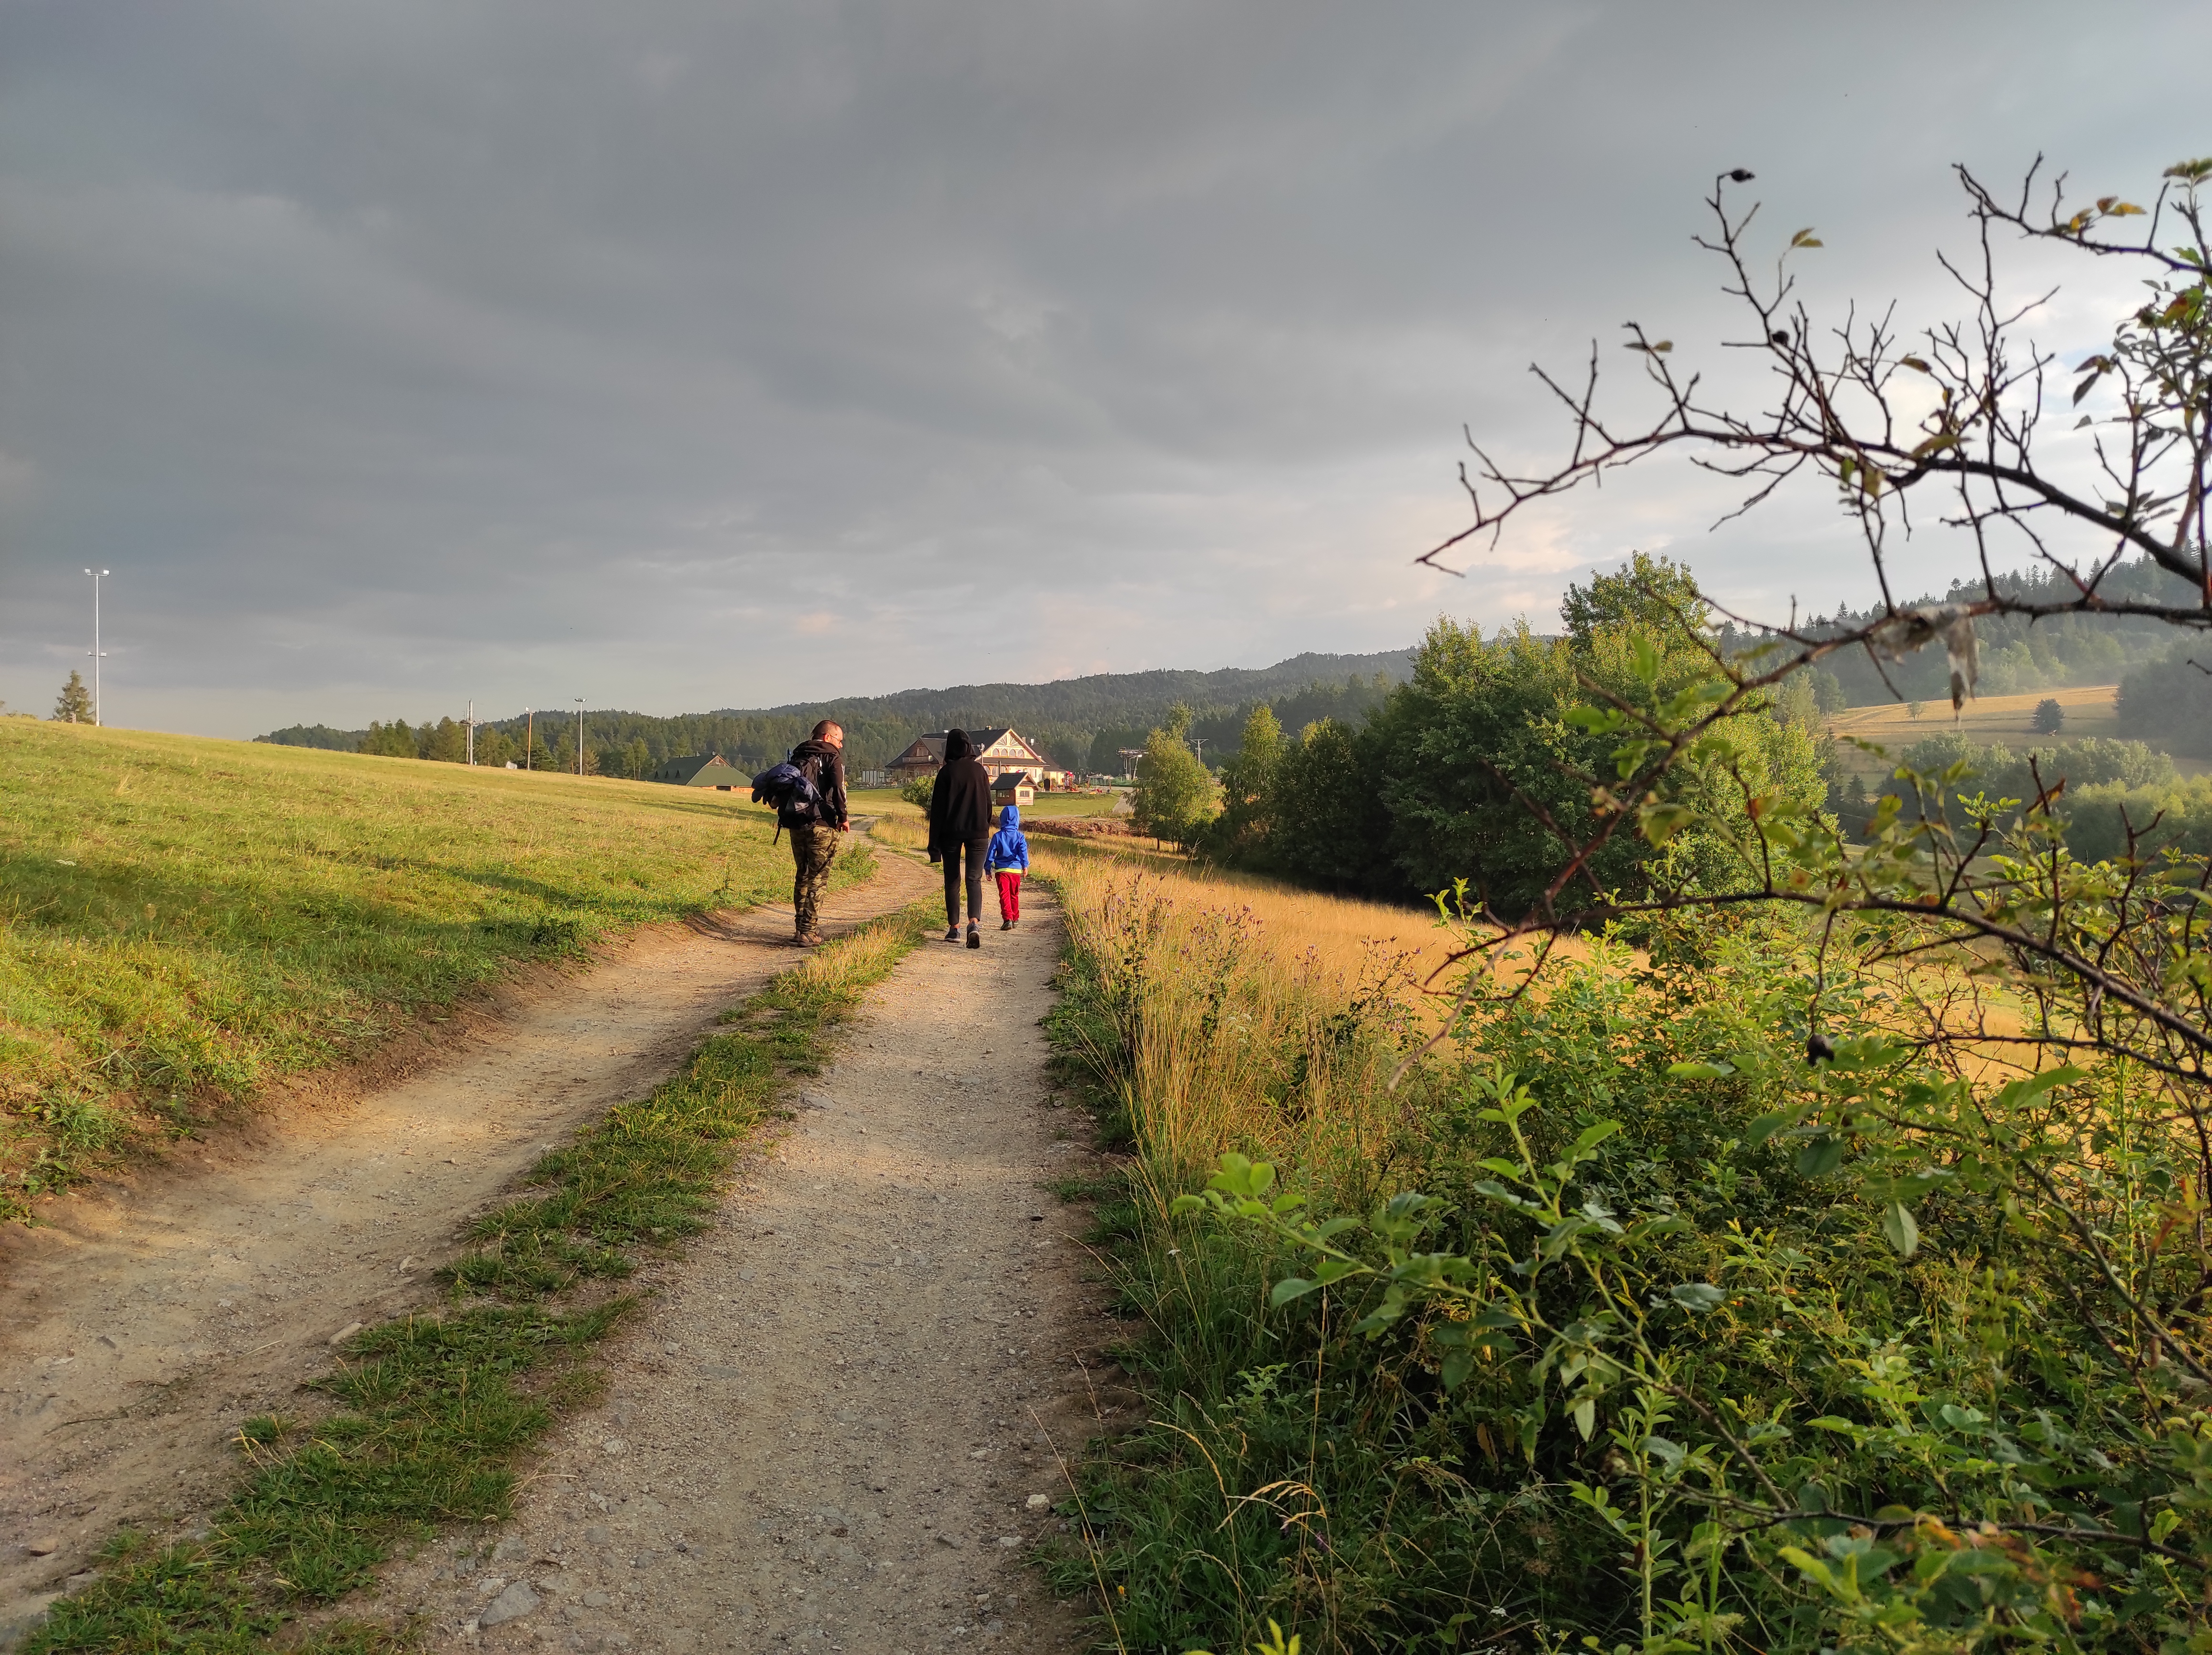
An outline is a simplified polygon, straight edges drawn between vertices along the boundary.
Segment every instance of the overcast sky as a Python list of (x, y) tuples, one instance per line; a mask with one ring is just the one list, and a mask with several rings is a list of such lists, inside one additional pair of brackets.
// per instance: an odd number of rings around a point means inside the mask
[[(1866, 573), (1816, 498), (1706, 533), (1724, 500), (1676, 463), (1537, 518), (1456, 581), (1410, 561), (1459, 521), (1460, 428), (1533, 461), (1560, 435), (1524, 368), (1534, 357), (1569, 367), (1633, 315), (1702, 361), (1732, 330), (1690, 237), (1717, 171), (1751, 167), (1773, 239), (1809, 223), (1827, 245), (1805, 274), (1816, 302), (1899, 299), (1908, 317), (1955, 312), (1932, 253), (1966, 237), (1953, 161), (2008, 177), (2044, 150), (2092, 191), (2147, 196), (2172, 161), (2211, 151), (2212, 6), (2155, 5), (1299, 4), (1291, 0), (902, 0), (878, 5), (697, 0), (0, 0), (0, 700), (42, 712), (91, 644), (88, 564), (106, 567), (105, 708), (112, 723), (217, 734), (570, 702), (666, 713), (987, 679), (1232, 664), (1408, 644), (1437, 614), (1548, 625), (1563, 585), (1641, 546), (1686, 557), (1717, 594), (1766, 613), (1866, 595)], [(2126, 291), (2078, 270), (2046, 316), (2051, 344), (2089, 348)]]

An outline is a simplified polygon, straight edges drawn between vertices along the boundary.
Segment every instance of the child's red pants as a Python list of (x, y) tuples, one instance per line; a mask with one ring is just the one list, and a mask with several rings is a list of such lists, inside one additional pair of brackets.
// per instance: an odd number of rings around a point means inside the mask
[(1019, 870), (999, 870), (996, 876), (1002, 920), (1014, 922), (1019, 920), (1019, 891), (1023, 875)]

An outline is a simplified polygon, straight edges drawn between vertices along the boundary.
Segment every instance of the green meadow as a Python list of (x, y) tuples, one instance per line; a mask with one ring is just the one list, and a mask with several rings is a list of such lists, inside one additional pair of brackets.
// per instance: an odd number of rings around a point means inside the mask
[[(520, 773), (9, 718), (0, 721), (0, 1217), (22, 1219), (42, 1197), (161, 1134), (188, 1131), (270, 1079), (358, 1057), (395, 1030), (529, 961), (578, 957), (596, 940), (635, 926), (787, 893), (790, 867), (768, 814), (729, 795), (594, 778)], [(842, 881), (866, 875), (866, 854), (847, 855)]]

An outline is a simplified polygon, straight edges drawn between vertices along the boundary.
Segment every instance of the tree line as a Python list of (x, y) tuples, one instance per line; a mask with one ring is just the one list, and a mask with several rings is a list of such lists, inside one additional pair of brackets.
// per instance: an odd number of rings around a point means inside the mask
[[(1605, 795), (1613, 743), (1577, 723), (1577, 710), (1601, 706), (1606, 694), (1672, 694), (1709, 670), (1712, 656), (1698, 643), (1701, 608), (1687, 569), (1639, 553), (1626, 568), (1569, 589), (1564, 637), (1538, 637), (1522, 622), (1486, 639), (1479, 627), (1440, 618), (1415, 652), (1413, 674), (1358, 722), (1324, 717), (1290, 736), (1270, 707), (1255, 708), (1218, 776), (1200, 763), (1186, 743), (1191, 719), (1180, 711), (1148, 738), (1134, 802), (1139, 828), (1217, 861), (1380, 899), (1420, 900), (1459, 884), (1494, 912), (1517, 913), (1542, 900), (1557, 874), (1562, 834), (1587, 834), (1614, 803)], [(1826, 799), (1820, 707), (1802, 680), (1727, 756), (1742, 772), (1814, 809)], [(1595, 858), (1589, 873), (1610, 888), (1650, 877), (1724, 882), (1734, 875), (1726, 847), (1690, 834), (1660, 848), (1626, 835)], [(1713, 792), (1732, 785), (1715, 753), (1700, 785)]]
[[(836, 716), (835, 702), (792, 713), (714, 713), (662, 718), (618, 711), (585, 712), (585, 773), (642, 779), (671, 757), (711, 753), (749, 773), (774, 763), (808, 736), (817, 718)], [(1314, 682), (1267, 700), (1205, 707), (1192, 715), (1186, 734), (1199, 742), (1228, 750), (1255, 707), (1273, 706), (1285, 724), (1360, 718), (1387, 699), (1392, 682), (1386, 670), (1334, 682)], [(410, 725), (405, 719), (372, 723), (368, 731), (339, 731), (325, 725), (295, 725), (256, 738), (264, 743), (454, 762), (466, 759), (466, 731), (461, 721), (447, 717)], [(556, 712), (538, 717), (482, 721), (477, 728), (477, 762), (497, 767), (511, 761), (531, 768), (575, 769), (575, 716)], [(1141, 722), (1099, 727), (1026, 724), (1017, 718), (1010, 722), (1059, 767), (1108, 775), (1123, 772), (1120, 749), (1142, 747), (1151, 725)], [(986, 728), (1009, 722), (1006, 712), (948, 717), (939, 708), (938, 721), (892, 723), (879, 715), (847, 724), (848, 767), (854, 773), (882, 767), (923, 733), (949, 727)]]
[[(1620, 570), (1568, 589), (1559, 637), (1535, 634), (1522, 622), (1486, 639), (1478, 628), (1441, 620), (1416, 651), (1410, 680), (1376, 690), (1366, 705), (1293, 723), (1266, 703), (1247, 710), (1233, 742), (1182, 706), (1146, 736), (1135, 803), (1139, 829), (1223, 864), (1386, 900), (1425, 900), (1466, 878), (1471, 891), (1516, 914), (1541, 898), (1556, 874), (1562, 842), (1588, 839), (1601, 811), (1607, 746), (1575, 724), (1575, 712), (1643, 683), (1681, 684), (1758, 648), (1760, 636), (1725, 621), (1709, 626), (1687, 568), (1638, 553)], [(2109, 679), (2114, 659), (2136, 658), (2118, 694), (2123, 738), (2056, 740), (2026, 749), (1977, 743), (1956, 731), (1928, 736), (1891, 755), (1890, 761), (1917, 775), (1952, 774), (1968, 797), (2034, 800), (2037, 778), (2069, 782), (2061, 818), (2074, 852), (2088, 861), (2123, 853), (2130, 824), (2149, 846), (2212, 852), (2212, 780), (2185, 780), (2163, 748), (2212, 758), (2212, 652), (2191, 638), (2176, 643), (2128, 617), (2075, 615), (2037, 627), (2002, 615), (1984, 627), (1983, 685), (2008, 652)], [(1865, 700), (1891, 700), (1881, 677), (1940, 698), (1941, 652), (1875, 666), (1869, 655), (1837, 654), (1790, 676), (1773, 693), (1753, 764), (1759, 773), (1808, 810), (1830, 812), (1852, 834), (1876, 818), (1888, 797), (1915, 813), (1923, 808), (1909, 779), (1867, 780), (1841, 766), (1826, 717)], [(1611, 841), (1590, 869), (1601, 882), (1635, 882), (1655, 860), (1670, 879), (1727, 880), (1726, 856), (1692, 835), (1660, 850), (1633, 837)], [(2130, 594), (2172, 597), (2172, 578), (2146, 561), (2127, 567)], [(2046, 597), (2048, 581), (2034, 572), (1999, 578), (2027, 602)], [(2057, 737), (2064, 710), (2053, 700), (2036, 709), (2035, 732)], [(1220, 761), (1204, 765), (1192, 749), (1201, 734)], [(1847, 609), (1813, 630), (1858, 624)]]

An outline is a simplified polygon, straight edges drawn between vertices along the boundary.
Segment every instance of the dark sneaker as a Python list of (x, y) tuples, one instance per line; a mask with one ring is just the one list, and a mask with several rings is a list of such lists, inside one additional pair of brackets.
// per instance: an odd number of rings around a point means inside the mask
[(970, 949), (980, 949), (983, 946), (980, 931), (971, 924), (967, 933), (967, 946)]
[(957, 924), (949, 927), (947, 931), (943, 940), (948, 943), (957, 943), (959, 940), (960, 936), (959, 928)]

